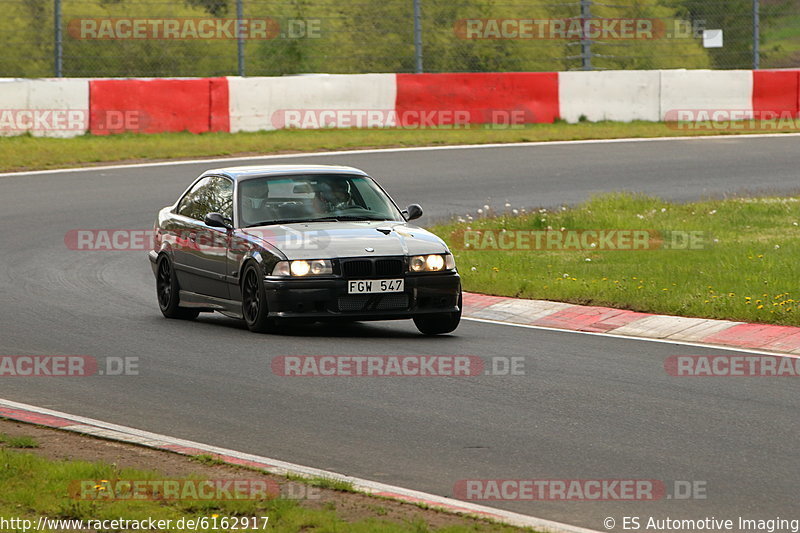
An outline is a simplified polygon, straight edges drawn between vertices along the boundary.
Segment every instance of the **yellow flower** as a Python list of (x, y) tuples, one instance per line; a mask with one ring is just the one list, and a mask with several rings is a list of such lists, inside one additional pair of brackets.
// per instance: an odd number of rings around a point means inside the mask
[(761, 309), (763, 308), (763, 304), (758, 306), (757, 305), (757, 309)]

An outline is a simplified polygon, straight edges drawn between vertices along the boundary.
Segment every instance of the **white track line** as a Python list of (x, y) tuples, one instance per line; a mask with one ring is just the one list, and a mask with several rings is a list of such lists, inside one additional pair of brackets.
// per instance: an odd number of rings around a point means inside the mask
[(490, 324), (509, 326), (548, 331), (563, 333), (571, 333), (595, 336), (608, 337), (620, 340), (629, 340), (644, 341), (668, 344), (673, 344), (714, 349), (724, 351), (728, 351), (748, 353), (763, 355), (777, 356), (798, 359), (800, 355), (743, 348), (721, 345), (678, 340), (622, 335), (605, 332), (597, 332), (579, 331), (561, 328), (515, 323), (489, 319), (476, 318), (472, 318), (465, 315), (461, 318), (465, 320)]
[[(210, 453), (230, 456), (247, 461), (268, 463), (275, 468), (265, 470), (278, 475), (292, 474), (305, 477), (323, 477), (349, 482), (358, 491), (369, 493), (391, 493), (413, 500), (419, 500), (433, 507), (438, 507), (454, 513), (453, 508), (463, 510), (457, 514), (472, 514), (492, 518), (497, 521), (521, 527), (530, 527), (543, 531), (554, 533), (600, 533), (597, 531), (521, 514), (386, 484), (264, 457), (181, 439), (62, 412), (8, 400), (0, 399), (0, 407), (12, 408), (65, 419), (76, 422), (76, 426), (80, 424), (97, 427), (135, 437), (131, 442), (154, 441), (160, 443), (194, 448)], [(100, 438), (125, 442), (124, 437), (114, 438), (100, 435)], [(69, 427), (64, 428), (54, 428), (70, 431)], [(82, 432), (75, 428), (73, 432)], [(149, 446), (158, 449), (159, 446)]]
[(800, 136), (800, 133), (775, 133), (769, 134), (669, 137), (602, 139), (594, 139), (563, 141), (548, 141), (465, 145), (389, 148), (320, 152), (300, 152), (296, 153), (237, 157), (237, 156), (197, 159), (109, 165), (30, 171), (0, 173), (0, 177), (8, 177), (28, 175), (42, 175), (66, 172), (79, 172), (133, 168), (181, 165), (238, 161), (253, 161), (269, 159), (282, 159), (304, 157), (313, 157), (425, 151), (482, 149), (555, 146), (593, 144), (605, 144), (650, 142), (687, 141), (705, 140), (771, 138)]

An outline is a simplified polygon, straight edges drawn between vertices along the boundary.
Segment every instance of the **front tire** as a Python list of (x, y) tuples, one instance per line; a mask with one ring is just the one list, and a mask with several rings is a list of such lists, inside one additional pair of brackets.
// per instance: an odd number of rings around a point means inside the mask
[(274, 331), (275, 327), (274, 321), (268, 318), (268, 311), (266, 293), (260, 270), (255, 264), (251, 264), (245, 270), (242, 279), (242, 314), (249, 330), (258, 333), (265, 333)]
[(459, 292), (458, 303), (459, 310), (455, 312), (435, 313), (414, 316), (413, 321), (420, 332), (426, 335), (436, 335), (450, 333), (458, 327), (461, 318), (462, 300), (461, 292)]
[(197, 318), (199, 311), (191, 308), (184, 308), (179, 306), (179, 293), (180, 289), (170, 260), (167, 256), (161, 256), (158, 262), (156, 282), (157, 297), (160, 309), (164, 317), (172, 319), (180, 319), (191, 320)]

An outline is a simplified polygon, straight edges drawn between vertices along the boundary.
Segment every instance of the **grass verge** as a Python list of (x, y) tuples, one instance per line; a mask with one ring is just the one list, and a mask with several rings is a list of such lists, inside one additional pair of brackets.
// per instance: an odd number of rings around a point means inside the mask
[[(658, 137), (755, 133), (744, 129), (723, 129), (707, 124), (695, 129), (676, 129), (664, 123), (636, 121), (631, 123), (609, 122), (581, 122), (573, 125), (561, 122), (520, 126), (494, 126), (459, 129), (354, 129), (282, 130), (247, 133), (210, 133), (197, 135), (188, 133), (140, 134), (125, 134), (105, 136), (87, 135), (66, 139), (25, 136), (0, 137), (0, 170), (7, 171), (42, 169), (112, 162), (131, 162), (204, 157), (257, 155), (349, 149), (522, 142), (542, 141)], [(791, 129), (782, 127), (780, 132), (800, 132), (799, 128)]]
[[(171, 520), (170, 528), (159, 525), (159, 529), (133, 528), (142, 531), (213, 531), (216, 518), (217, 531), (335, 532), (422, 533), (426, 532), (463, 533), (469, 532), (508, 533), (523, 530), (468, 517), (460, 517), (361, 494), (339, 492), (344, 488), (324, 480), (303, 480), (308, 485), (321, 487), (317, 492), (284, 491), (286, 480), (279, 481), (281, 494), (253, 500), (235, 499), (216, 501), (201, 499), (164, 500), (131, 497), (127, 493), (115, 500), (103, 495), (94, 500), (77, 497), (85, 488), (83, 481), (94, 483), (96, 492), (120, 486), (119, 481), (154, 482), (169, 480), (246, 480), (271, 479), (260, 472), (223, 465), (199, 464), (191, 458), (104, 441), (74, 434), (41, 428), (31, 428), (39, 437), (21, 434), (10, 436), (4, 433), (0, 451), (0, 531), (26, 531), (20, 520), (29, 520), (36, 526), (41, 516), (51, 520), (41, 531), (75, 530), (78, 524), (54, 521), (84, 520), (83, 526), (91, 528), (98, 520)], [(68, 450), (82, 450), (90, 447), (94, 453), (114, 457), (113, 462), (76, 460)], [(148, 463), (158, 463), (172, 473), (168, 476), (161, 471), (119, 466), (143, 461), (137, 454), (148, 454)], [(11, 449), (15, 441), (36, 442), (39, 438), (44, 441), (43, 450), (25, 451)], [(127, 531), (131, 529), (107, 523), (101, 530)], [(0, 425), (19, 431), (20, 424), (0, 420)], [(196, 528), (186, 523), (193, 519), (199, 524)], [(291, 492), (308, 495), (304, 497), (292, 497)], [(234, 521), (240, 521), (234, 530)]]
[[(646, 196), (620, 193), (598, 196), (573, 208), (543, 209), (495, 214), (436, 226), (431, 229), (446, 240), (454, 251), (465, 290), (495, 295), (560, 301), (586, 305), (597, 305), (665, 314), (800, 326), (799, 291), (796, 284), (800, 274), (800, 198), (736, 198), (677, 204)], [(668, 245), (674, 237), (695, 232), (693, 248), (613, 250), (581, 245), (579, 250), (553, 250), (544, 239), (539, 250), (500, 250), (499, 236), (501, 231), (550, 230), (558, 232), (573, 230), (648, 230), (657, 235), (669, 235)], [(497, 237), (494, 247), (486, 235)], [(687, 242), (681, 237), (676, 244)]]

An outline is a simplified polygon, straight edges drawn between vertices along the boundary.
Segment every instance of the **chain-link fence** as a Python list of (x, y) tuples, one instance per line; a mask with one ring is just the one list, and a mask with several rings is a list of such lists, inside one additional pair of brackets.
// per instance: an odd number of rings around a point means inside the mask
[(0, 0), (5, 15), (0, 21), (0, 77), (39, 77), (202, 76), (231, 75), (268, 76), (305, 73), (545, 71), (611, 69), (800, 67), (800, 0), (381, 0), (181, 0)]

